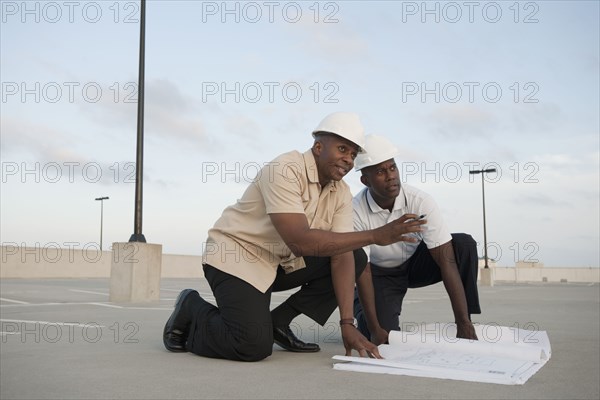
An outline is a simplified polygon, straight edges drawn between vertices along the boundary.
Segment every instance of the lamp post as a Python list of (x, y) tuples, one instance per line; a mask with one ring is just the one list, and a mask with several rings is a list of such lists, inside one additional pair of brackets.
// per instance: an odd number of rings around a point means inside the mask
[(143, 161), (144, 139), (144, 110), (145, 56), (145, 20), (146, 0), (140, 0), (140, 41), (139, 48), (138, 93), (137, 128), (136, 166), (135, 204), (134, 219), (134, 232), (130, 237), (129, 242), (138, 242), (147, 243), (142, 231), (143, 186)]
[(98, 197), (100, 198), (95, 198), (96, 201), (100, 201), (101, 203), (101, 215), (100, 234), (100, 249), (102, 252), (102, 248), (103, 226), (103, 201), (109, 199), (109, 197)]
[(486, 224), (485, 201), (484, 178), (484, 174), (487, 173), (496, 172), (495, 167), (490, 169), (480, 170), (472, 170), (468, 173), (473, 174), (481, 174), (482, 178), (482, 188), (483, 210), (483, 220), (484, 242), (484, 257), (485, 263), (484, 268), (489, 268), (488, 263), (487, 243)]

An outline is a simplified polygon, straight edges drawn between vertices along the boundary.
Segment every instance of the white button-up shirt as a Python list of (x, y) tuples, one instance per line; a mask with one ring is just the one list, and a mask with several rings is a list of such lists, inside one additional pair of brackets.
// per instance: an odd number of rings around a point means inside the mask
[(354, 231), (361, 231), (375, 229), (395, 220), (408, 213), (419, 215), (426, 214), (427, 225), (423, 225), (424, 231), (420, 233), (409, 234), (420, 239), (416, 244), (402, 241), (386, 246), (370, 245), (366, 249), (370, 262), (381, 267), (395, 267), (401, 265), (413, 255), (421, 241), (425, 241), (427, 248), (431, 249), (446, 243), (452, 239), (439, 208), (431, 196), (416, 188), (402, 184), (400, 192), (395, 201), (392, 212), (381, 208), (375, 201), (366, 187), (353, 198), (354, 220)]

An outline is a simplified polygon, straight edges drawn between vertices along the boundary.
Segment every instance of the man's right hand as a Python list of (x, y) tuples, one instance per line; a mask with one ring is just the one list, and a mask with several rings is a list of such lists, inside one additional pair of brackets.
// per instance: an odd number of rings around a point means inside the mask
[(421, 224), (422, 225), (426, 224), (427, 220), (425, 219), (417, 220), (418, 216), (415, 214), (406, 214), (401, 217), (381, 227), (374, 230), (375, 236), (375, 244), (383, 246), (395, 243), (401, 241), (411, 242), (416, 243), (418, 239), (406, 234), (422, 232)]

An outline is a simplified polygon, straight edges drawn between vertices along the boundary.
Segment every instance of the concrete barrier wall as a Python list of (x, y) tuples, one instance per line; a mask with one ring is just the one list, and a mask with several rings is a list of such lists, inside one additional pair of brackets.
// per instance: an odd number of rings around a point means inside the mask
[[(0, 257), (0, 278), (110, 278), (111, 263), (114, 255), (111, 251), (100, 251), (95, 248), (87, 249), (67, 249), (55, 247), (30, 247), (2, 246)], [(161, 277), (170, 278), (196, 278), (203, 277), (201, 261), (201, 256), (194, 256), (162, 254), (162, 260)], [(135, 253), (123, 255), (135, 260)]]
[(503, 282), (581, 282), (600, 283), (600, 268), (566, 268), (568, 267), (558, 268), (547, 267), (539, 268), (525, 268), (503, 267), (493, 267), (492, 272), (494, 281)]
[(162, 271), (161, 276), (171, 278), (199, 278), (204, 277), (202, 266), (202, 256), (179, 255), (163, 254), (162, 261)]
[[(109, 278), (113, 253), (109, 251), (100, 251), (94, 248), (90, 249), (67, 249), (55, 247), (33, 247), (1, 246), (0, 263), (0, 278)], [(600, 268), (532, 268), (492, 267), (493, 280), (500, 282), (587, 282), (596, 283), (600, 282)], [(199, 278), (204, 276), (201, 266), (201, 256), (162, 254), (161, 278)]]

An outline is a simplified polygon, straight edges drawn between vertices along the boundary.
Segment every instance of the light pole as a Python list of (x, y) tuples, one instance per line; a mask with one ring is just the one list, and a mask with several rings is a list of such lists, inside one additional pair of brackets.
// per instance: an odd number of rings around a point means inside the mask
[(137, 128), (136, 165), (135, 206), (134, 217), (134, 232), (130, 237), (129, 242), (139, 242), (146, 243), (146, 239), (142, 232), (143, 191), (143, 161), (144, 139), (144, 115), (145, 71), (145, 20), (146, 0), (140, 0), (140, 41), (139, 48), (138, 93)]
[(101, 215), (100, 234), (100, 251), (102, 251), (102, 246), (103, 226), (103, 202), (104, 200), (108, 200), (110, 198), (105, 196), (106, 197), (103, 197), (95, 198), (96, 201), (100, 201), (101, 203)]
[(495, 167), (490, 169), (480, 170), (472, 170), (468, 173), (473, 174), (481, 174), (482, 178), (482, 188), (483, 210), (483, 220), (484, 242), (484, 257), (485, 263), (484, 268), (489, 268), (488, 263), (487, 243), (486, 224), (485, 201), (484, 178), (484, 173), (496, 172)]

